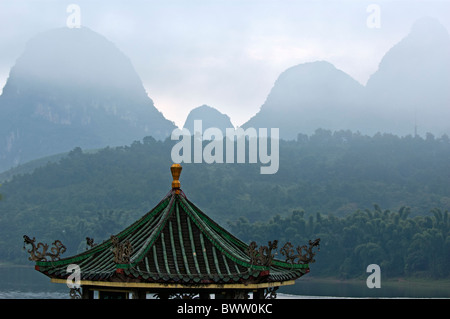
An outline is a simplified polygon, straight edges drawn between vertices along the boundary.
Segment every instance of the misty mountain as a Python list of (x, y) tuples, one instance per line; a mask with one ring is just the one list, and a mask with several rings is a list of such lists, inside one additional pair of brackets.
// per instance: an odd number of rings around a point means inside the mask
[(425, 18), (416, 22), (407, 36), (385, 54), (377, 70), (370, 78), (365, 87), (327, 62), (306, 63), (289, 68), (280, 75), (259, 112), (244, 125), (244, 127), (280, 127), (280, 137), (287, 139), (295, 139), (298, 133), (310, 134), (319, 128), (334, 130), (347, 129), (373, 135), (378, 132), (404, 135), (413, 134), (417, 122), (418, 133), (422, 135), (428, 132), (440, 135), (450, 132), (450, 91), (448, 87), (450, 80), (450, 37), (447, 30), (435, 19)]
[(319, 128), (324, 128), (334, 130), (351, 129), (363, 95), (363, 86), (344, 72), (336, 68), (330, 63), (323, 61), (307, 63), (292, 67), (283, 72), (276, 81), (265, 102), (257, 114), (242, 126), (246, 128), (251, 127), (275, 127), (280, 129), (280, 137), (288, 139), (295, 139), (298, 133), (312, 133)]
[(102, 36), (86, 28), (75, 29), (62, 28), (40, 33), (28, 42), (23, 53), (12, 68), (0, 99), (0, 171), (35, 158), (68, 151), (78, 146), (87, 149), (128, 144), (149, 135), (157, 139), (165, 139), (176, 126), (164, 117), (155, 107), (152, 100), (148, 96), (139, 77), (128, 58), (112, 43)]
[(220, 112), (216, 109), (207, 105), (203, 105), (198, 107), (191, 110), (186, 119), (185, 123), (183, 127), (189, 130), (192, 135), (194, 131), (194, 120), (202, 120), (202, 127), (203, 131), (206, 129), (211, 127), (218, 128), (225, 134), (226, 132), (226, 128), (234, 128), (234, 126), (231, 122), (229, 116)]
[(419, 135), (428, 132), (440, 135), (444, 133), (450, 134), (450, 37), (448, 31), (436, 19), (424, 18), (414, 24), (409, 35), (402, 40), (387, 52), (380, 63), (378, 69), (369, 79), (366, 86), (366, 102), (369, 109), (373, 110), (370, 114), (377, 124), (387, 131), (399, 134), (412, 134), (416, 122)]

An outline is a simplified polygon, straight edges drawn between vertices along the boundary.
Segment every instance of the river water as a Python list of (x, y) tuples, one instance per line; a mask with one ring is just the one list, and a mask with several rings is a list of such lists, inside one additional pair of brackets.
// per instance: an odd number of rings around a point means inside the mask
[[(330, 281), (326, 281), (305, 276), (296, 281), (296, 285), (281, 287), (278, 292), (278, 299), (322, 298), (450, 298), (450, 284), (424, 287), (413, 282), (396, 286), (395, 284), (383, 285), (383, 280), (380, 288), (369, 289), (366, 285), (365, 280), (349, 282)], [(35, 270), (34, 267), (22, 266), (2, 266), (0, 269), (0, 299), (69, 299), (69, 288), (64, 284), (51, 283), (49, 278)]]

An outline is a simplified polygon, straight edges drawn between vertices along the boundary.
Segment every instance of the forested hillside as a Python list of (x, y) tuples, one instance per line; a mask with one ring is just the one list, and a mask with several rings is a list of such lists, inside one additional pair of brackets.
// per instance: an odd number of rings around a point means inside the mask
[[(334, 132), (319, 129), (312, 136), (299, 135), (296, 141), (280, 141), (280, 158), (279, 171), (273, 175), (260, 175), (260, 164), (184, 164), (180, 180), (182, 189), (187, 196), (191, 200), (208, 215), (246, 241), (255, 240), (263, 244), (272, 239), (289, 240), (295, 245), (304, 244), (310, 239), (321, 237), (321, 250), (314, 266), (320, 274), (353, 277), (360, 263), (377, 263), (386, 266), (390, 275), (410, 275), (423, 272), (430, 276), (448, 276), (449, 263), (448, 212), (450, 205), (450, 141), (447, 136), (405, 137), (378, 134), (371, 137), (347, 131)], [(22, 251), (22, 236), (26, 234), (48, 244), (59, 238), (68, 248), (66, 256), (85, 250), (85, 238), (89, 236), (100, 242), (119, 231), (154, 207), (170, 189), (172, 180), (169, 168), (172, 163), (170, 153), (175, 141), (158, 141), (148, 137), (129, 146), (102, 149), (93, 153), (76, 148), (56, 163), (49, 163), (27, 174), (17, 175), (2, 185), (0, 207), (0, 262), (27, 262), (27, 256)]]
[(330, 276), (342, 278), (360, 277), (365, 275), (365, 268), (371, 264), (377, 264), (381, 267), (384, 278), (393, 277), (416, 276), (432, 278), (445, 278), (450, 276), (450, 221), (448, 211), (443, 212), (439, 209), (434, 209), (425, 216), (417, 216), (411, 219), (409, 208), (403, 207), (397, 211), (383, 210), (376, 204), (373, 209), (368, 209), (354, 212), (344, 217), (337, 217), (333, 214), (326, 215), (319, 213), (306, 217), (304, 211), (294, 211), (290, 216), (282, 217), (278, 215), (267, 222), (260, 222), (250, 223), (245, 218), (241, 218), (237, 221), (231, 224), (231, 231), (243, 240), (247, 241), (254, 240), (266, 245), (269, 240), (279, 239), (279, 249), (289, 240), (295, 247), (305, 245), (310, 239), (321, 238), (320, 250), (315, 257), (316, 263), (312, 264), (311, 268), (315, 276)]

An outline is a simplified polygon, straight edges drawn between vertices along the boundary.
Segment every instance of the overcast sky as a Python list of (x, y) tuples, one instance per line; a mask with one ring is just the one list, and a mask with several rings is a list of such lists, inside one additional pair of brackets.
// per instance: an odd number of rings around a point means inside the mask
[(311, 61), (326, 60), (364, 85), (370, 75), (375, 72), (382, 57), (392, 46), (407, 35), (414, 21), (425, 16), (435, 17), (450, 31), (450, 1), (428, 1), (332, 0), (328, 1), (272, 0), (162, 0), (158, 1), (140, 0), (125, 1), (105, 0), (68, 1), (58, 0), (0, 0), (0, 88), (4, 86), (11, 68), (23, 50), (27, 40), (40, 32), (65, 26), (68, 17), (67, 8), (70, 4), (77, 4), (80, 9), (81, 25), (101, 34), (111, 41), (130, 58), (146, 89), (158, 109), (178, 126), (182, 126), (190, 110), (203, 104), (207, 104), (230, 116), (234, 125), (242, 125), (259, 110), (280, 73), (292, 66)]

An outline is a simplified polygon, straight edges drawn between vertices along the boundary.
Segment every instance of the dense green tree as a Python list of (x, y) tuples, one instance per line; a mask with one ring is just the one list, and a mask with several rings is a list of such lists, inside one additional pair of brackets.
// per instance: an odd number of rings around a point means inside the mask
[[(275, 239), (303, 245), (310, 239), (321, 237), (321, 250), (313, 267), (316, 275), (351, 277), (365, 274), (365, 266), (378, 262), (385, 276), (400, 276), (423, 275), (440, 278), (449, 276), (450, 260), (449, 216), (450, 202), (450, 141), (447, 136), (428, 138), (379, 134), (371, 137), (347, 131), (335, 132), (320, 130), (311, 136), (302, 135), (295, 141), (280, 141), (280, 169), (275, 175), (260, 175), (260, 164), (208, 164), (184, 163), (181, 179), (182, 188), (189, 198), (206, 213), (241, 239), (263, 243)], [(68, 248), (67, 255), (84, 249), (86, 236), (92, 237), (99, 242), (118, 232), (151, 209), (170, 189), (171, 176), (169, 169), (174, 140), (158, 141), (148, 137), (126, 146), (89, 151), (76, 148), (64, 156), (28, 171), (20, 167), (17, 174), (0, 175), (3, 199), (0, 203), (0, 261), (26, 262), (26, 258), (21, 254), (22, 236), (26, 234), (48, 243), (60, 238)]]
[(232, 232), (240, 235), (243, 240), (249, 241), (257, 237), (261, 245), (270, 240), (277, 239), (281, 242), (289, 241), (296, 245), (302, 245), (307, 243), (309, 239), (321, 238), (321, 249), (316, 257), (317, 263), (312, 265), (316, 276), (336, 276), (347, 278), (365, 276), (365, 268), (370, 264), (379, 264), (385, 277), (412, 276), (423, 276), (437, 278), (446, 278), (450, 276), (449, 261), (450, 245), (448, 211), (443, 212), (438, 209), (433, 209), (429, 216), (417, 216), (413, 218), (409, 218), (410, 210), (406, 207), (402, 207), (397, 211), (381, 210), (380, 205), (374, 205), (374, 210), (356, 211), (344, 217), (337, 217), (333, 214), (325, 215), (321, 214), (311, 215), (307, 219), (297, 211), (292, 212), (292, 215), (284, 217), (277, 216), (265, 223), (258, 222), (250, 223), (241, 219), (230, 225)]

